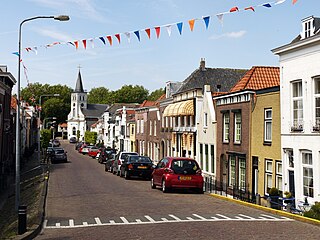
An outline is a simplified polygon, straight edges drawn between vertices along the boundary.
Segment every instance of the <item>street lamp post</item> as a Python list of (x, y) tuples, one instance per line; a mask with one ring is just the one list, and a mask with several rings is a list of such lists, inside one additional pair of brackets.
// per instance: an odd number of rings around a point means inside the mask
[[(41, 95), (39, 99), (38, 117), (39, 121), (38, 128), (38, 160), (40, 165), (41, 161), (41, 141), (40, 143), (41, 136), (40, 132), (42, 128), (41, 127), (41, 118), (42, 104), (41, 98), (44, 97), (51, 97), (51, 96), (55, 97), (59, 97), (61, 95), (59, 94), (47, 94), (45, 95)], [(40, 107), (41, 109), (39, 109)]]
[(17, 99), (16, 120), (16, 134), (15, 138), (16, 142), (16, 155), (15, 157), (16, 165), (15, 192), (15, 208), (17, 212), (20, 202), (20, 156), (21, 154), (20, 147), (21, 142), (20, 141), (20, 77), (21, 55), (21, 35), (22, 25), (26, 22), (42, 18), (52, 18), (55, 20), (63, 21), (67, 21), (69, 20), (69, 16), (63, 15), (59, 15), (61, 16), (38, 16), (26, 19), (21, 22), (19, 26), (18, 55), (18, 70), (17, 91)]

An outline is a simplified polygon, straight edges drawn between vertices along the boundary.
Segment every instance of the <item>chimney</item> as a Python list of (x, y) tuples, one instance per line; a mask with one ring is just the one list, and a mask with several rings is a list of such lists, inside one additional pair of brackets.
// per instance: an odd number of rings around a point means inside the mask
[(220, 92), (221, 86), (219, 83), (217, 86), (217, 92)]
[(205, 71), (206, 70), (205, 65), (205, 59), (203, 58), (201, 58), (200, 65), (200, 69), (201, 71)]

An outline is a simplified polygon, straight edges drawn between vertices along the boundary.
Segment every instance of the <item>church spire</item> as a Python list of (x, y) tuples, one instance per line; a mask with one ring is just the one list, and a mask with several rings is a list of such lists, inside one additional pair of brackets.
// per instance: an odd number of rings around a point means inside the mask
[(80, 69), (79, 67), (79, 71), (77, 80), (75, 90), (75, 92), (84, 92), (82, 81), (80, 70)]

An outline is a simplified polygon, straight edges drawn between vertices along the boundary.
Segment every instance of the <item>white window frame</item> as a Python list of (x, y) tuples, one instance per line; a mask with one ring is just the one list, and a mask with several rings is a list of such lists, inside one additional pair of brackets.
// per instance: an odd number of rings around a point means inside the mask
[(244, 158), (239, 158), (239, 188), (244, 190), (245, 189), (246, 179), (246, 159)]
[[(302, 164), (303, 188), (303, 192), (304, 196), (313, 197), (314, 197), (314, 182), (313, 165), (312, 152), (310, 151), (303, 151), (302, 154)], [(308, 158), (305, 157), (308, 156)]]
[(270, 190), (273, 186), (273, 177), (272, 179), (273, 173), (273, 161), (270, 159), (265, 159), (265, 193), (268, 193), (268, 187)]
[[(314, 123), (314, 127), (320, 128), (320, 76), (314, 78), (314, 118), (315, 122)], [(318, 104), (317, 106), (317, 102), (318, 100)]]
[(223, 114), (223, 141), (224, 143), (228, 143), (229, 142), (230, 126), (230, 114), (231, 113), (227, 112)]
[(270, 107), (269, 109), (265, 109), (264, 114), (264, 142), (268, 142), (268, 143), (272, 142), (272, 110)]
[(229, 186), (232, 187), (236, 185), (236, 156), (232, 155), (230, 155), (229, 158)]
[(149, 123), (150, 127), (149, 125), (150, 129), (149, 130), (149, 135), (151, 136), (153, 131), (152, 130), (152, 120), (150, 120)]
[(139, 121), (142, 123), (140, 123), (141, 129), (141, 131), (140, 131), (142, 135), (144, 132), (144, 123), (143, 119)]
[[(292, 123), (294, 128), (299, 128), (297, 129), (303, 128), (303, 118), (304, 120), (303, 111), (303, 87), (302, 80), (298, 80), (291, 83), (292, 87)], [(295, 94), (295, 93), (297, 93), (296, 97)]]
[(154, 120), (154, 136), (157, 136), (157, 122), (158, 121)]
[(241, 112), (236, 112), (234, 115), (234, 143), (241, 143), (241, 133), (242, 121), (242, 117)]
[(282, 180), (283, 180), (282, 177), (282, 162), (280, 161), (276, 161), (276, 188), (278, 188), (281, 193), (283, 191)]

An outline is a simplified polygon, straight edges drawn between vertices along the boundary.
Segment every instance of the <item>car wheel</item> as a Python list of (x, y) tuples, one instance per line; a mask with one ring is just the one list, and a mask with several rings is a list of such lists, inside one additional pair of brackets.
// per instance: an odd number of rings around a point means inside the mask
[(126, 180), (130, 179), (130, 176), (127, 170), (126, 169), (124, 175), (125, 179), (128, 179)]
[(166, 186), (166, 182), (164, 178), (162, 181), (162, 189), (163, 193), (165, 193), (169, 192), (169, 188)]
[(197, 191), (198, 194), (204, 194), (203, 188), (198, 188)]
[(116, 172), (112, 167), (112, 173), (115, 174), (116, 174)]
[(105, 164), (105, 172), (109, 171), (108, 170), (107, 166)]
[(152, 176), (151, 181), (151, 187), (152, 189), (156, 189), (156, 185), (154, 184), (154, 180)]
[(120, 171), (117, 170), (116, 174), (118, 175), (116, 176), (120, 176)]

